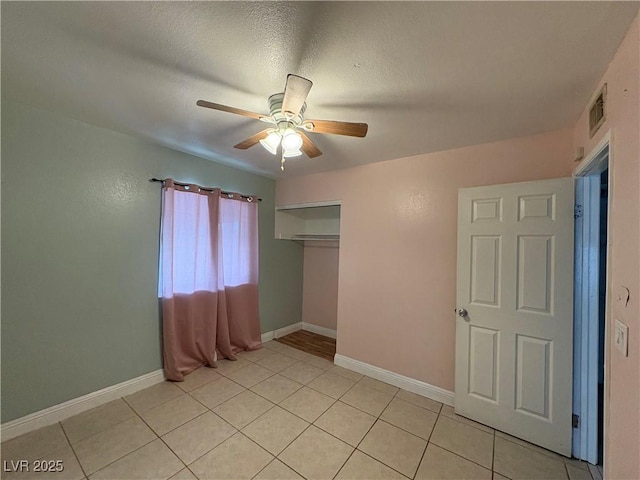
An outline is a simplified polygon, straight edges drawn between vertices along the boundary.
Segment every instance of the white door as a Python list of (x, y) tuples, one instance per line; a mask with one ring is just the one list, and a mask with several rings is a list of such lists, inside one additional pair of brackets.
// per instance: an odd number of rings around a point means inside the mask
[(572, 414), (573, 281), (573, 244), (574, 200), (573, 178), (557, 179), (461, 189), (459, 193), (458, 218), (455, 412), (563, 455), (571, 456)]

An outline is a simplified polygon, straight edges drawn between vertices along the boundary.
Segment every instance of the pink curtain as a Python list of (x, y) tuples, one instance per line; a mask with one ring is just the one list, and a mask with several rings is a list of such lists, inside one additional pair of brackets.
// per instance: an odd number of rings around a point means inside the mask
[(239, 195), (223, 193), (218, 189), (211, 191), (202, 189), (196, 185), (179, 185), (168, 179), (164, 184), (163, 197), (160, 272), (160, 281), (163, 327), (164, 368), (167, 379), (183, 382), (185, 375), (203, 365), (215, 366), (215, 351), (219, 358), (236, 359), (233, 352), (261, 348), (261, 336), (258, 308), (258, 230), (257, 203)]

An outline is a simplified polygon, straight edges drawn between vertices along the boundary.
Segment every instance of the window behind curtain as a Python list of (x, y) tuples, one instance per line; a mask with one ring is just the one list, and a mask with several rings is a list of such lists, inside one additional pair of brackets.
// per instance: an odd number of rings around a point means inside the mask
[[(160, 261), (160, 297), (163, 292), (162, 281), (164, 273), (169, 274), (173, 285), (172, 294), (188, 294), (198, 291), (208, 291), (213, 292), (228, 287), (258, 283), (257, 213), (256, 204), (220, 197), (217, 248), (217, 259), (212, 250), (212, 244), (208, 197), (190, 192), (175, 191), (173, 198), (173, 208), (172, 231), (163, 233), (164, 241), (161, 247), (161, 258), (170, 252), (163, 252), (164, 244), (170, 241), (172, 250), (170, 262)], [(168, 263), (172, 272), (163, 272), (163, 268), (167, 268)], [(171, 235), (170, 239), (165, 238), (167, 234)], [(165, 288), (164, 295), (168, 293)]]
[(254, 244), (257, 238), (257, 221), (255, 204), (222, 198), (220, 204), (220, 220), (219, 229), (222, 247), (224, 286), (236, 286), (246, 284), (258, 284), (258, 248)]

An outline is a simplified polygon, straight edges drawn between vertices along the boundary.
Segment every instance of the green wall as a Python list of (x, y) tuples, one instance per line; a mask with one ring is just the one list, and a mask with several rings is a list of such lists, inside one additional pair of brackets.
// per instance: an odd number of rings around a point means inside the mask
[(147, 181), (152, 177), (173, 179), (258, 195), (264, 199), (260, 206), (260, 312), (263, 333), (301, 321), (302, 249), (299, 244), (273, 239), (275, 181), (120, 134), (4, 99), (2, 103), (2, 318), (1, 331), (2, 423), (161, 368), (161, 338), (157, 294), (157, 280), (161, 185)]

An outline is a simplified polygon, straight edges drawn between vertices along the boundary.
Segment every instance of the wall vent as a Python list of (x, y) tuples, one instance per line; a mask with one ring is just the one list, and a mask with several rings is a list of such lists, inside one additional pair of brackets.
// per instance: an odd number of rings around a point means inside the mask
[(606, 117), (606, 102), (607, 84), (604, 84), (602, 88), (591, 105), (589, 111), (589, 118), (590, 138), (593, 137), (596, 132), (605, 121)]

